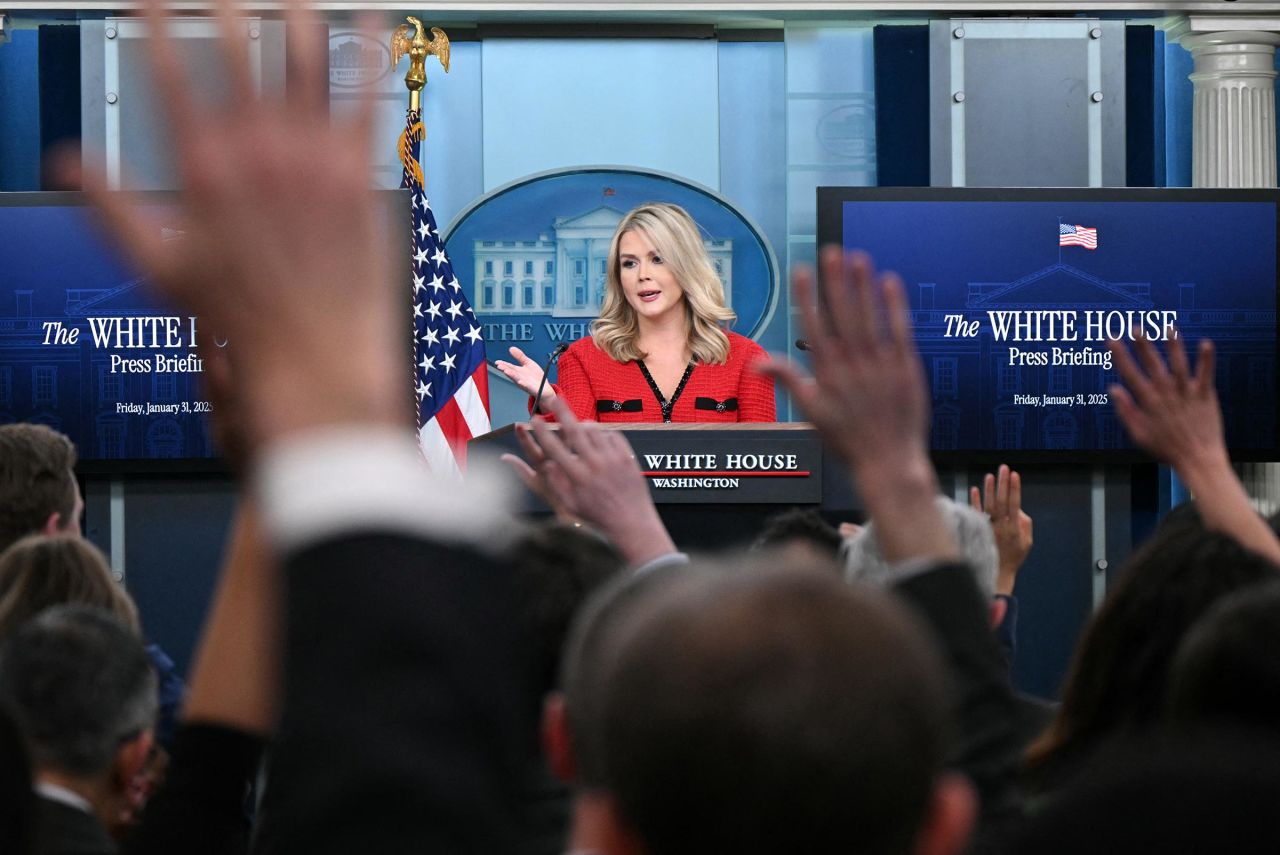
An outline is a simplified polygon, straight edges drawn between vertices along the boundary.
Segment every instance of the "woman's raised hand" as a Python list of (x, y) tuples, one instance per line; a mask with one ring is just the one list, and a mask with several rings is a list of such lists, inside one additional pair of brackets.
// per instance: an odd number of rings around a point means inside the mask
[[(513, 346), (509, 350), (510, 354), (515, 361), (495, 360), (494, 365), (510, 380), (530, 395), (536, 395), (543, 378), (544, 373), (540, 365), (526, 355), (520, 348)], [(555, 393), (549, 383), (543, 390), (543, 402), (548, 401)]]

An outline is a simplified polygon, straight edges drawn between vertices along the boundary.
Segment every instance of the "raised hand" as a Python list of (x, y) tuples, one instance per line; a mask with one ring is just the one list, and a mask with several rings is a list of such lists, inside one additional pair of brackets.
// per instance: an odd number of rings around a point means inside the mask
[(294, 3), (286, 7), (291, 90), (288, 98), (272, 104), (259, 99), (250, 73), (238, 7), (228, 0), (216, 4), (224, 37), (218, 41), (231, 91), (221, 106), (195, 101), (191, 76), (178, 55), (162, 6), (147, 2), (149, 71), (167, 115), (182, 186), (175, 207), (182, 238), (162, 241), (159, 225), (124, 194), (109, 191), (101, 174), (85, 174), (81, 180), (113, 238), (160, 292), (232, 340), (236, 373), (246, 393), (249, 441), (257, 444), (287, 430), (336, 422), (397, 420), (412, 400), (396, 378), (404, 378), (395, 331), (399, 290), (391, 286), (394, 252), (370, 191), (372, 100), (366, 98), (352, 121), (331, 120), (327, 110), (327, 79), (322, 72), (326, 46), (311, 14)]
[(883, 459), (924, 458), (928, 424), (928, 408), (920, 362), (910, 333), (906, 301), (900, 279), (893, 273), (876, 279), (869, 258), (861, 254), (843, 255), (839, 249), (828, 247), (821, 254), (826, 312), (821, 311), (812, 272), (802, 268), (792, 272), (793, 291), (812, 359), (814, 375), (810, 380), (794, 365), (774, 363), (770, 368), (808, 418), (822, 432), (824, 441), (856, 470)]
[(562, 497), (548, 480), (548, 458), (543, 449), (533, 437), (530, 429), (527, 425), (517, 424), (515, 428), (516, 437), (524, 457), (509, 453), (502, 454), (500, 459), (510, 467), (531, 492), (543, 500), (553, 511), (560, 522), (568, 524), (579, 524), (583, 521), (566, 506), (565, 501), (573, 497)]
[(531, 436), (529, 427), (521, 425), (516, 428), (527, 460), (522, 461), (512, 455), (502, 456), (530, 487), (545, 498), (560, 516), (579, 519), (605, 534), (633, 566), (677, 551), (655, 508), (647, 483), (625, 436), (593, 422), (578, 422), (566, 402), (554, 398), (549, 405), (561, 428), (556, 432), (541, 417), (534, 420)]
[(1021, 508), (1021, 475), (1002, 463), (996, 474), (986, 474), (981, 491), (975, 486), (970, 488), (970, 504), (977, 511), (986, 513), (990, 519), (999, 557), (999, 564), (995, 590), (997, 594), (1012, 595), (1017, 575), (1033, 545), (1033, 520)]
[[(543, 379), (544, 373), (541, 366), (529, 357), (519, 347), (513, 346), (508, 349), (514, 362), (499, 359), (494, 361), (494, 365), (510, 380), (531, 396), (536, 394)], [(556, 394), (549, 382), (543, 389), (540, 409), (549, 411), (548, 402)]]
[(793, 272), (793, 291), (812, 359), (813, 378), (792, 364), (773, 363), (763, 368), (774, 375), (817, 428), (829, 450), (846, 460), (872, 518), (878, 522), (884, 556), (892, 561), (915, 557), (949, 558), (955, 554), (955, 545), (933, 502), (938, 483), (927, 453), (928, 411), (923, 373), (911, 333), (906, 299), (900, 279), (892, 273), (876, 279), (869, 258), (861, 254), (846, 254), (830, 246), (821, 252), (825, 305), (820, 309), (812, 272), (802, 267)]
[(1208, 339), (1201, 340), (1196, 368), (1192, 371), (1180, 336), (1173, 335), (1167, 343), (1168, 363), (1161, 357), (1153, 343), (1141, 336), (1134, 341), (1136, 361), (1122, 342), (1112, 340), (1108, 345), (1124, 385), (1112, 385), (1109, 390), (1117, 415), (1134, 441), (1154, 456), (1169, 463), (1195, 496), (1206, 527), (1234, 537), (1243, 545), (1280, 563), (1280, 541), (1254, 509), (1231, 465), (1225, 441), (1222, 416), (1214, 384), (1214, 347)]
[(1133, 348), (1138, 357), (1136, 361), (1120, 341), (1110, 341), (1109, 348), (1124, 386), (1114, 385), (1109, 390), (1117, 415), (1135, 443), (1156, 457), (1175, 465), (1197, 465), (1202, 459), (1216, 464), (1227, 458), (1222, 418), (1214, 383), (1215, 354), (1212, 342), (1206, 339), (1200, 342), (1196, 370), (1192, 373), (1181, 337), (1175, 333), (1167, 342), (1168, 366), (1153, 343), (1144, 337), (1135, 339)]

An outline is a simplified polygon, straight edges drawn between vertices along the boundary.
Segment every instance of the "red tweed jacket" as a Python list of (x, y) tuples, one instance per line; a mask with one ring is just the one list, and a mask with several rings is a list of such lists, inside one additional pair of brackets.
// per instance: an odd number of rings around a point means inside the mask
[(558, 362), (558, 382), (552, 386), (571, 408), (578, 419), (605, 422), (772, 422), (776, 420), (773, 380), (753, 370), (753, 364), (768, 357), (757, 343), (729, 331), (730, 351), (727, 362), (723, 365), (697, 363), (686, 376), (668, 411), (664, 412), (638, 361), (619, 363), (598, 348), (589, 336), (578, 340), (568, 348)]

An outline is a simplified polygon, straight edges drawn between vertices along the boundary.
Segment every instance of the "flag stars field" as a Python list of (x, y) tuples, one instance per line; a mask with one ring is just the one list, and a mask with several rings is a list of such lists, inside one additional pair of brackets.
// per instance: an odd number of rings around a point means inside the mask
[(488, 407), (488, 371), (481, 328), (449, 260), (423, 187), (420, 151), (423, 129), (418, 112), (411, 111), (406, 114), (406, 129), (400, 148), (404, 168), (402, 186), (412, 192), (410, 247), (412, 258), (415, 346), (414, 360), (415, 388), (418, 399), (418, 434), (423, 453), (432, 470), (444, 474), (459, 474), (465, 463), (467, 440), (490, 430)]

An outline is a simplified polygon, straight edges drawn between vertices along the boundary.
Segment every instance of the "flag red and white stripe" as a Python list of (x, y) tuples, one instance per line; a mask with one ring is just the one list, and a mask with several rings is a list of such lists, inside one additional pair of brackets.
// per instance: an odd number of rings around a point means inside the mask
[(1060, 224), (1059, 246), (1079, 246), (1091, 250), (1096, 250), (1098, 243), (1097, 229), (1078, 225)]
[(486, 355), (480, 325), (453, 271), (423, 187), (423, 176), (418, 154), (423, 128), (417, 111), (408, 112), (406, 129), (400, 140), (400, 154), (404, 169), (402, 186), (410, 191), (412, 202), (412, 291), (414, 320), (414, 373), (420, 444), (429, 466), (438, 473), (460, 475), (466, 466), (466, 442), (490, 430)]

